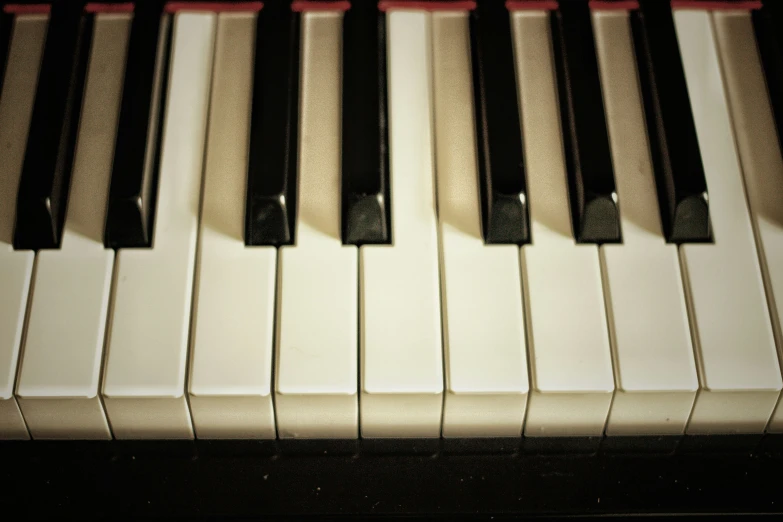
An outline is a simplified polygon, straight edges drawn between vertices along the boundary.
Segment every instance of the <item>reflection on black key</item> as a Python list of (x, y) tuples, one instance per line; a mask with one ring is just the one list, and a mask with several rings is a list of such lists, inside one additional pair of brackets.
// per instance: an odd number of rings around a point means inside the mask
[(632, 26), (654, 170), (656, 179), (663, 228), (668, 242), (678, 243), (711, 241), (711, 232), (706, 181), (671, 9), (668, 2), (657, 0), (640, 0), (640, 10), (632, 15)]
[(552, 13), (551, 20), (555, 61), (557, 71), (564, 144), (570, 191), (571, 209), (575, 237), (578, 242), (598, 243), (619, 242), (621, 238), (620, 222), (614, 176), (596, 54), (590, 9), (586, 0), (560, 1), (559, 10)]
[(115, 150), (104, 239), (105, 245), (111, 248), (151, 247), (153, 239), (157, 179), (165, 98), (168, 56), (170, 17), (162, 16), (163, 2), (137, 2), (130, 33), (122, 100)]
[(780, 147), (783, 151), (783, 3), (779, 0), (764, 0), (762, 9), (753, 11), (753, 21), (757, 43), (765, 75), (770, 101), (773, 111)]
[[(10, 38), (12, 29), (12, 23), (13, 19), (11, 14), (0, 11), (0, 91), (2, 89), (10, 42)], [(0, 96), (2, 96), (2, 92), (0, 92)]]
[(17, 249), (57, 248), (60, 242), (66, 210), (75, 144), (81, 109), (82, 96), (92, 30), (92, 16), (82, 15), (82, 5), (78, 2), (62, 2), (53, 4), (42, 60), (18, 195), (14, 244)]
[(299, 15), (290, 11), (290, 1), (272, 1), (266, 3), (258, 15), (250, 139), (245, 234), (245, 244), (250, 245), (286, 245), (295, 243), (295, 228), (297, 187), (299, 74), (299, 52), (300, 36)]
[(352, 2), (351, 8), (345, 13), (343, 31), (343, 91), (342, 114), (342, 240), (344, 244), (392, 243), (391, 211), (389, 187), (389, 166), (387, 129), (387, 86), (385, 30), (385, 15), (379, 12), (375, 1)]
[(481, 200), (482, 232), (486, 243), (524, 244), (529, 241), (529, 221), (523, 156), (512, 37), (509, 16), (503, 1), (493, 0), (489, 2), (480, 3), (470, 16), (470, 26), (479, 182)]

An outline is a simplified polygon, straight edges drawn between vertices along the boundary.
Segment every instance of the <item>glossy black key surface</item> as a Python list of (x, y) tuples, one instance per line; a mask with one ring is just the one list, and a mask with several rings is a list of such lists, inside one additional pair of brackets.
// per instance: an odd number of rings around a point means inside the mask
[(551, 13), (551, 23), (555, 61), (557, 73), (564, 146), (569, 185), (573, 226), (575, 237), (578, 242), (595, 243), (619, 242), (621, 238), (620, 220), (615, 182), (599, 74), (590, 9), (586, 0), (560, 1), (558, 10)]
[(758, 48), (762, 63), (778, 136), (779, 145), (783, 151), (783, 3), (779, 0), (764, 0), (762, 9), (753, 11), (752, 17)]
[(75, 145), (80, 116), (84, 81), (88, 59), (92, 29), (92, 16), (82, 14), (82, 4), (78, 2), (59, 2), (52, 6), (44, 49), (18, 194), (14, 244), (15, 248), (26, 249), (58, 248), (64, 224)]
[(299, 56), (300, 36), (299, 15), (290, 10), (290, 1), (273, 1), (266, 1), (258, 16), (255, 54), (254, 89), (252, 102), (245, 225), (245, 243), (250, 246), (271, 245), (289, 245), (295, 243), (295, 229), (297, 194), (299, 73)]
[(376, 2), (354, 2), (344, 16), (343, 29), (342, 153), (342, 218), (341, 231), (343, 244), (392, 243), (388, 142), (387, 82), (385, 28), (385, 15), (379, 11)]
[(152, 1), (136, 3), (129, 40), (125, 75), (107, 212), (104, 240), (106, 246), (112, 248), (147, 247), (152, 246), (164, 106), (165, 100), (170, 31), (170, 18), (163, 15), (163, 1)]
[[(6, 13), (0, 10), (0, 96), (2, 96), (2, 89), (10, 44), (10, 40), (13, 24), (13, 18), (10, 13)], [(0, 9), (2, 9), (2, 5), (0, 3)]]
[(706, 180), (682, 63), (670, 2), (659, 0), (641, 0), (639, 11), (632, 13), (632, 27), (646, 117), (653, 167), (655, 174), (663, 229), (668, 242), (678, 243), (711, 241), (711, 231)]
[(480, 196), (481, 202), (482, 232), (486, 243), (498, 243), (521, 244), (529, 242), (529, 215), (526, 191), (526, 183), (513, 47), (509, 14), (502, 0), (492, 0), (478, 4), (470, 17), (471, 50)]

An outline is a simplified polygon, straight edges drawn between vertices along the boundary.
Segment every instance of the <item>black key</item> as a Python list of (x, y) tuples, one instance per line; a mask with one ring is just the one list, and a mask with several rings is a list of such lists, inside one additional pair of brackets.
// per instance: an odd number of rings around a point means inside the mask
[(642, 94), (644, 101), (648, 133), (664, 232), (668, 242), (678, 243), (711, 241), (707, 186), (672, 13), (669, 2), (640, 0), (640, 10), (632, 14), (632, 26)]
[(288, 245), (295, 243), (295, 226), (297, 197), (299, 71), (299, 54), (300, 36), (299, 15), (290, 10), (290, 1), (265, 1), (264, 9), (259, 12), (257, 26), (254, 83), (250, 137), (245, 234), (245, 244), (250, 245)]
[(354, 2), (344, 16), (343, 35), (342, 159), (342, 240), (344, 244), (392, 243), (388, 141), (386, 45), (385, 40), (385, 15), (379, 11), (375, 1)]
[(570, 188), (571, 212), (575, 237), (578, 242), (593, 243), (619, 242), (621, 238), (620, 219), (617, 204), (617, 197), (596, 53), (590, 9), (586, 0), (560, 1), (559, 9), (551, 13), (551, 22), (554, 52), (557, 74), (566, 163)]
[[(7, 60), (13, 23), (13, 18), (10, 13), (6, 13), (0, 10), (0, 91), (1, 91), (3, 86), (4, 76)], [(1, 4), (0, 9), (2, 9)]]
[(165, 103), (170, 37), (170, 18), (163, 15), (163, 1), (136, 2), (129, 40), (125, 75), (107, 212), (104, 240), (106, 246), (112, 248), (150, 247), (153, 241), (153, 237), (162, 128)]
[(488, 2), (480, 3), (470, 16), (470, 26), (473, 84), (482, 226), (482, 232), (486, 243), (522, 244), (529, 242), (529, 215), (526, 192), (526, 181), (516, 81), (516, 72), (509, 14), (502, 0), (493, 0)]
[(783, 4), (779, 1), (764, 0), (762, 9), (753, 11), (752, 16), (758, 48), (764, 71), (770, 101), (773, 111), (780, 147), (783, 151), (783, 30)]
[(84, 82), (92, 32), (92, 16), (82, 14), (82, 4), (78, 2), (58, 2), (52, 6), (26, 149), (18, 194), (14, 246), (20, 249), (58, 248), (60, 242), (65, 218), (74, 151), (80, 116)]

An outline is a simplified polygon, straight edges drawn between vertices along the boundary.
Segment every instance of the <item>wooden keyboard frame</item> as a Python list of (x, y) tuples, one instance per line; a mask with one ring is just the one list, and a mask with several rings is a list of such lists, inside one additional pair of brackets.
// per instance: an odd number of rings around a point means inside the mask
[(300, 520), (304, 517), (378, 519), (413, 517), (428, 519), (514, 519), (576, 515), (589, 517), (694, 514), (782, 514), (783, 506), (783, 436), (753, 436), (645, 437), (576, 439), (417, 439), (341, 441), (157, 441), (65, 442), (29, 441), (0, 443), (0, 506), (17, 506), (15, 519), (146, 519), (152, 517), (194, 519), (235, 518), (262, 520)]

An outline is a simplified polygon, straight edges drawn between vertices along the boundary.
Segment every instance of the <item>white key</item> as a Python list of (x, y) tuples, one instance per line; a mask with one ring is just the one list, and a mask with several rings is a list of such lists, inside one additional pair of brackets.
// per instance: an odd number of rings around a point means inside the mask
[(276, 266), (276, 250), (271, 247), (246, 247), (243, 237), (256, 23), (257, 14), (230, 14), (219, 15), (211, 100), (199, 242), (199, 255), (189, 388), (194, 427), (198, 438), (275, 438), (275, 425), (271, 390)]
[(281, 438), (358, 438), (358, 252), (356, 246), (342, 246), (340, 235), (340, 157), (342, 13), (307, 13), (302, 16), (302, 60), (300, 118), (299, 202), (295, 246), (281, 246), (278, 297), (279, 336), (276, 351), (276, 378), (275, 393), (279, 434)]
[(12, 247), (18, 185), (21, 172), (47, 26), (47, 17), (43, 15), (16, 15), (11, 36), (4, 83), (0, 92), (0, 146), (2, 157), (0, 161), (0, 439), (28, 439), (29, 433), (13, 394), (34, 260), (34, 251), (15, 251)]
[(117, 256), (111, 326), (103, 387), (106, 409), (115, 438), (192, 438), (193, 434), (185, 390), (185, 378), (201, 183), (212, 68), (216, 15), (203, 13), (181, 13), (174, 16), (171, 59), (163, 137), (153, 249), (121, 249)]
[(438, 205), (441, 246), (441, 261), (446, 389), (442, 432), (444, 437), (520, 436), (526, 407), (528, 387), (527, 363), (518, 248), (514, 245), (484, 245), (481, 230), (471, 70), (470, 38), (467, 12), (433, 13), (433, 49)]
[(121, 96), (127, 43), (130, 25), (130, 14), (116, 15), (97, 15), (94, 24), (91, 57), (88, 68), (64, 232), (60, 249), (42, 251), (38, 254), (22, 364), (16, 394), (32, 437), (38, 439), (47, 438), (111, 439), (111, 434), (98, 392), (106, 322), (114, 259), (114, 251), (103, 246), (103, 230)]
[(662, 231), (635, 60), (628, 11), (609, 11), (594, 13), (596, 45), (622, 221), (623, 243), (601, 246), (608, 314), (614, 354), (616, 391), (606, 429), (607, 435), (674, 435), (683, 433), (694, 402), (698, 383), (676, 244), (666, 244)]
[(531, 389), (524, 432), (526, 436), (595, 436), (603, 434), (614, 386), (598, 250), (595, 245), (575, 245), (571, 227), (555, 73), (551, 51), (552, 45), (548, 12), (524, 11), (512, 14), (519, 97), (524, 140), (530, 208), (532, 242), (521, 249), (522, 273), (527, 315)]
[[(783, 303), (783, 198), (783, 160), (779, 146), (765, 79), (756, 43), (751, 15), (745, 11), (715, 11), (714, 24), (734, 128), (750, 210), (775, 338), (779, 355), (783, 349), (783, 307), (778, 303)], [(779, 404), (768, 426), (768, 431), (783, 432), (783, 408)]]
[(440, 436), (443, 386), (437, 227), (434, 188), (434, 163), (431, 80), (431, 15), (425, 11), (387, 11), (387, 39), (389, 99), (391, 201), (393, 245), (360, 246), (361, 340), (361, 433), (363, 437), (436, 437)]
[(680, 248), (681, 261), (690, 311), (701, 388), (687, 429), (687, 433), (759, 433), (763, 431), (775, 405), (782, 385), (781, 376), (745, 194), (724, 88), (710, 13), (703, 11), (680, 10), (675, 12), (675, 24), (709, 193), (710, 215), (715, 244), (688, 244)]

